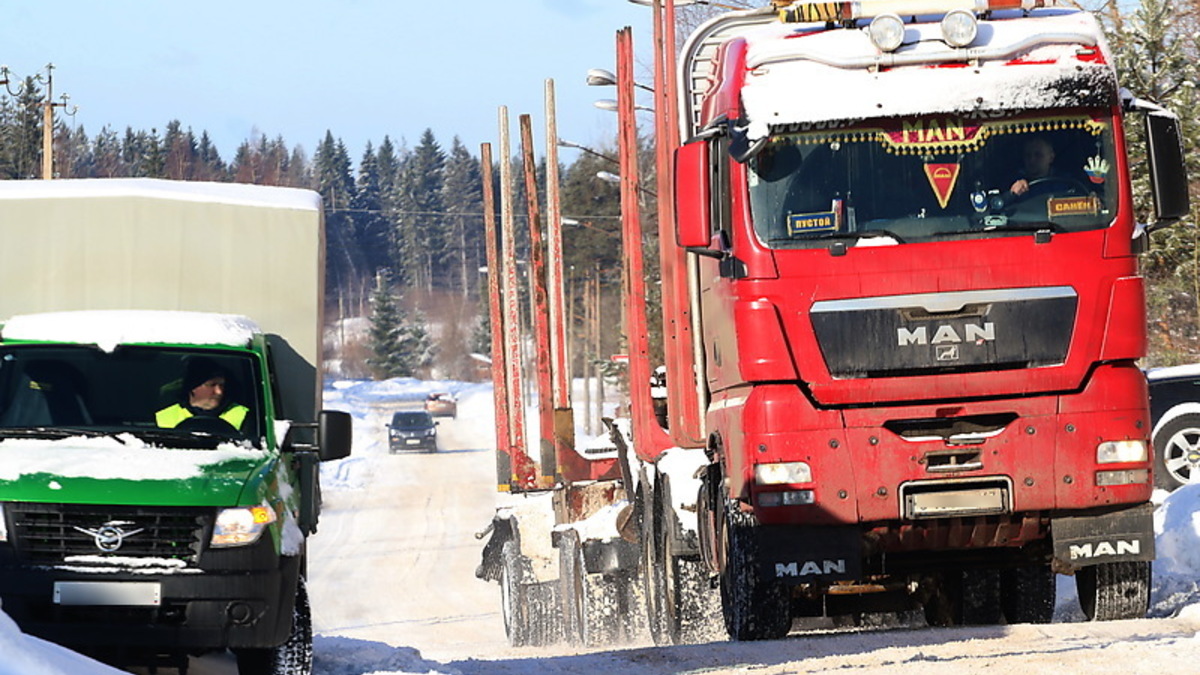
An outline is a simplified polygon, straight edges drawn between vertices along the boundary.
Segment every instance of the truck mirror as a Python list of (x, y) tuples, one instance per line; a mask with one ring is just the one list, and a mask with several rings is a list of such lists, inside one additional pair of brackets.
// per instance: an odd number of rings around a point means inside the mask
[(709, 179), (710, 147), (706, 141), (698, 140), (680, 147), (675, 154), (675, 168), (674, 195), (676, 210), (676, 237), (678, 245), (687, 248), (709, 248), (712, 241), (712, 227), (710, 205), (711, 184)]
[(1167, 111), (1155, 111), (1144, 116), (1150, 168), (1150, 176), (1155, 208), (1156, 221), (1150, 229), (1158, 229), (1188, 215), (1190, 210), (1187, 174), (1184, 159), (1181, 134), (1178, 118)]
[(351, 452), (352, 428), (352, 419), (349, 413), (338, 411), (322, 410), (319, 415), (318, 428), (318, 450), (321, 461), (341, 459), (349, 456)]

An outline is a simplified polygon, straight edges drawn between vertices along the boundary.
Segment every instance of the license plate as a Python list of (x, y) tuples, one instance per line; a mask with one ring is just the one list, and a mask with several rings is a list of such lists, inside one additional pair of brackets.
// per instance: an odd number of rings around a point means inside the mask
[(1006, 513), (1008, 509), (1006, 490), (999, 487), (933, 492), (918, 492), (908, 494), (905, 499), (909, 518), (932, 518)]
[(419, 444), (420, 440), (421, 439), (407, 439), (405, 444), (414, 445)]
[(122, 606), (159, 606), (161, 602), (161, 587), (160, 583), (142, 582), (55, 582), (54, 587), (54, 603), (62, 605)]

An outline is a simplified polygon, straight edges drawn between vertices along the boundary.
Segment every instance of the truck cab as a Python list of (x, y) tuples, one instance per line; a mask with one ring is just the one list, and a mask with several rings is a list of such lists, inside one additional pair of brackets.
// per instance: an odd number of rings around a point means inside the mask
[[(1130, 113), (1149, 109), (1147, 129), (1159, 225), (1186, 214), (1179, 133), (1172, 116), (1121, 91), (1103, 35), (1090, 13), (995, 1), (981, 12), (955, 2), (923, 3), (909, 14), (901, 2), (838, 6), (796, 2), (777, 13), (734, 13), (700, 29), (684, 49), (685, 123), (693, 138), (676, 155), (677, 240), (696, 269), (689, 307), (695, 311), (710, 465), (699, 510), (705, 559), (721, 581), (727, 628), (737, 638), (773, 637), (786, 632), (791, 612), (853, 611), (909, 587), (932, 623), (964, 621), (964, 584), (987, 586), (975, 597), (1053, 597), (1053, 573), (1075, 574), (1088, 616), (1123, 618), (1145, 613), (1153, 545), (1149, 500), (1152, 484), (1145, 383), (1135, 363), (1145, 352), (1144, 288), (1136, 257), (1145, 228), (1134, 217), (1127, 129)], [(1049, 620), (1044, 603), (1014, 603), (1009, 621)], [(1137, 601), (1113, 599), (1126, 581), (1138, 587)]]

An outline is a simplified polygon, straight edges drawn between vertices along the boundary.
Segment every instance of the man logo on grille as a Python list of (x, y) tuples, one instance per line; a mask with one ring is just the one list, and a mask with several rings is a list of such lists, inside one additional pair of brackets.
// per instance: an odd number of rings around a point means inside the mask
[(124, 529), (134, 523), (123, 521), (111, 521), (95, 529), (89, 529), (78, 527), (72, 529), (92, 537), (97, 548), (102, 552), (111, 553), (120, 549), (124, 542), (125, 538), (144, 532), (144, 527), (130, 530)]

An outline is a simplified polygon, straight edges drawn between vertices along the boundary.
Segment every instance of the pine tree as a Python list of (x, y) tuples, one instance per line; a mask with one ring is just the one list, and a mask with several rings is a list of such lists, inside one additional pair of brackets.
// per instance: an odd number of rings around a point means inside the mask
[(451, 268), (448, 283), (458, 288), (464, 297), (477, 287), (478, 269), (486, 263), (486, 253), (484, 235), (481, 175), (479, 160), (472, 156), (457, 136), (453, 140), (450, 153), (445, 165), (442, 193), (443, 202), (446, 206), (447, 260)]
[(443, 229), (443, 202), (442, 187), (445, 156), (430, 129), (425, 129), (420, 143), (402, 163), (396, 186), (396, 235), (398, 261), (404, 283), (430, 291), (443, 270), (440, 266), (445, 252), (446, 240)]
[(376, 287), (372, 299), (372, 311), (369, 342), (374, 356), (368, 360), (368, 364), (378, 377), (384, 378), (417, 376), (432, 363), (434, 352), (432, 342), (425, 327), (424, 317), (418, 312), (411, 317), (400, 308), (392, 291), (385, 272), (376, 275)]
[(369, 343), (373, 356), (367, 359), (368, 365), (377, 376), (382, 379), (407, 375), (398, 347), (398, 339), (401, 329), (401, 316), (385, 275), (381, 272), (377, 277), (375, 290), (372, 297), (372, 312), (369, 333)]
[(355, 223), (356, 245), (362, 250), (365, 263), (369, 269), (378, 269), (391, 266), (388, 253), (389, 225), (383, 214), (382, 193), (383, 179), (379, 170), (378, 157), (369, 141), (359, 167), (354, 196), (351, 203), (352, 215)]

